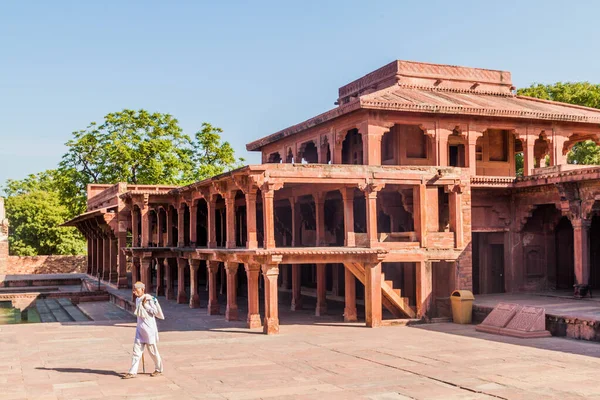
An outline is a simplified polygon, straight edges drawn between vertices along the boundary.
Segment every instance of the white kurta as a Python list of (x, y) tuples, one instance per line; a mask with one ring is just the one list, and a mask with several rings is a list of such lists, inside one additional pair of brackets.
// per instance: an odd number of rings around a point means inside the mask
[[(157, 308), (150, 299), (143, 306), (149, 316), (148, 318), (137, 317), (137, 324), (135, 342), (147, 344), (156, 344), (159, 340), (158, 331), (155, 316), (158, 312)], [(143, 297), (141, 297), (136, 299), (136, 307), (138, 307), (142, 301)]]

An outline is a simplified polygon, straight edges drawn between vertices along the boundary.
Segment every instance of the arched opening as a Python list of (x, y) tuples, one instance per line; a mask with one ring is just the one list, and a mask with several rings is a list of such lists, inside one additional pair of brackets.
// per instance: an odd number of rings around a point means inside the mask
[(408, 242), (416, 240), (416, 235), (414, 231), (414, 224), (412, 212), (412, 190), (408, 189), (402, 189), (394, 185), (389, 185), (379, 193), (377, 199), (377, 217), (378, 235), (381, 242)]
[(152, 209), (148, 211), (148, 227), (147, 238), (149, 247), (157, 247), (158, 237), (157, 227), (158, 217), (156, 211)]
[(562, 217), (556, 227), (555, 232), (556, 266), (556, 289), (563, 289), (572, 290), (574, 282), (574, 243), (573, 228), (571, 223), (567, 217)]
[(286, 159), (286, 163), (291, 163), (295, 162), (293, 154), (291, 147), (288, 151)]
[(487, 129), (484, 133), (482, 137), (478, 138), (476, 144), (476, 174), (484, 176), (516, 176), (516, 170), (515, 166), (517, 162), (515, 154), (523, 151), (522, 147), (515, 147), (515, 136), (513, 131), (502, 129)]
[(342, 164), (346, 164), (363, 165), (363, 146), (362, 135), (358, 131), (358, 129), (353, 129), (348, 131), (344, 140), (342, 144)]
[(299, 157), (303, 163), (318, 163), (318, 151), (315, 143), (311, 141), (303, 144), (299, 153)]
[(275, 237), (276, 247), (290, 247), (292, 242), (292, 212), (290, 203), (286, 200), (276, 202), (274, 209), (274, 217)]
[(193, 203), (196, 208), (196, 221), (194, 221), (196, 225), (196, 247), (208, 247), (208, 207), (207, 203), (205, 199), (199, 199)]
[(274, 152), (276, 153), (272, 153), (268, 156), (267, 163), (281, 163), (282, 160), (280, 155), (279, 152)]
[(467, 143), (466, 138), (463, 136), (455, 129), (452, 134), (448, 138), (448, 165), (450, 166), (463, 168), (466, 167), (466, 151), (465, 151)]

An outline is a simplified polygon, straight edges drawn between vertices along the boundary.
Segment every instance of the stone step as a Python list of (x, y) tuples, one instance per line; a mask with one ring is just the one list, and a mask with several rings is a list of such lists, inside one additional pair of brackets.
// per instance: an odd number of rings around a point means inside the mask
[(67, 314), (76, 322), (85, 322), (90, 320), (77, 306), (73, 305), (69, 299), (63, 298), (59, 298), (61, 299), (57, 299), (58, 302), (62, 307)]
[(56, 299), (46, 299), (46, 303), (48, 307), (54, 316), (57, 322), (72, 322), (73, 320), (68, 313), (64, 310), (60, 304)]
[(56, 319), (54, 315), (50, 310), (46, 302), (46, 299), (40, 299), (36, 301), (36, 308), (39, 314), (40, 320), (45, 323), (48, 322), (56, 322)]

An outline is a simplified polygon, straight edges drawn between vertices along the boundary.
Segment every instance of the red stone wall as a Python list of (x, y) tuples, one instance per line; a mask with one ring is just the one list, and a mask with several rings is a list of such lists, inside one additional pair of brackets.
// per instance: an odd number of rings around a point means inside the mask
[(9, 275), (18, 274), (42, 274), (65, 273), (85, 273), (87, 265), (87, 256), (10, 256), (9, 255), (5, 274)]
[(0, 241), (0, 275), (5, 274), (8, 262), (8, 241)]

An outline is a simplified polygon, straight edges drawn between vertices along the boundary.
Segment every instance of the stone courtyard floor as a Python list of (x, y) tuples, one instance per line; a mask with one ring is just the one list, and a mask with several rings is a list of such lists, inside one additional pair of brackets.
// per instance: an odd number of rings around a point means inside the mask
[[(159, 347), (165, 366), (165, 375), (154, 378), (141, 374), (130, 380), (121, 380), (119, 375), (128, 369), (135, 327), (133, 320), (110, 303), (90, 303), (83, 306), (97, 321), (82, 323), (54, 323), (0, 326), (0, 399), (194, 399), (451, 399), (600, 399), (600, 344), (559, 338), (524, 340), (506, 338), (475, 332), (474, 326), (462, 326), (449, 323), (369, 329), (359, 324), (342, 324), (340, 316), (314, 317), (309, 309), (293, 315), (281, 305), (281, 333), (276, 336), (265, 336), (258, 330), (246, 330), (244, 321), (227, 323), (222, 316), (207, 316), (205, 308), (192, 310), (185, 306), (161, 299), (167, 319), (158, 325), (161, 332)], [(152, 372), (151, 359), (146, 356), (146, 372)]]

